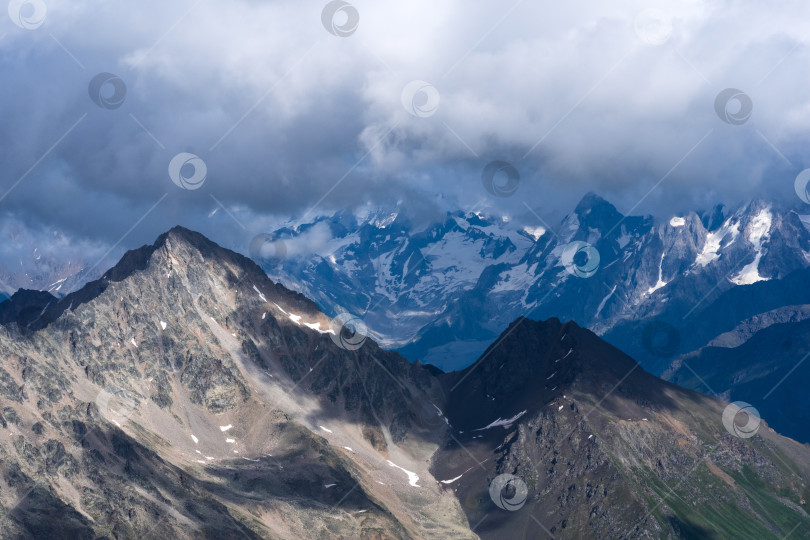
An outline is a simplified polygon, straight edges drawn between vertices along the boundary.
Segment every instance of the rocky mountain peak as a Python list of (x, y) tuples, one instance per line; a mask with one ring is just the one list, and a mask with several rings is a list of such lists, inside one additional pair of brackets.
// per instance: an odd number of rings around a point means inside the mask
[(599, 208), (616, 211), (615, 207), (601, 196), (592, 191), (585, 194), (575, 208), (575, 212), (581, 215)]
[(590, 331), (579, 326), (574, 322), (561, 322), (558, 318), (536, 321), (522, 317), (510, 324), (474, 364), (463, 370), (442, 376), (451, 396), (449, 414), (461, 429), (473, 429), (483, 418), (499, 416), (505, 418), (523, 410), (532, 411), (571, 391), (574, 384), (581, 385), (597, 379), (601, 384), (617, 382), (623, 375), (636, 370), (638, 366), (634, 360), (608, 345)]
[(0, 324), (6, 324), (17, 322), (24, 325), (33, 320), (44, 310), (51, 304), (56, 304), (58, 299), (48, 292), (23, 289), (19, 289), (11, 297), (0, 303)]
[(583, 197), (575, 208), (574, 212), (579, 218), (580, 226), (585, 225), (589, 228), (602, 229), (606, 232), (621, 220), (624, 216), (612, 204), (593, 192), (589, 192)]
[[(127, 287), (137, 287), (146, 296), (146, 287), (157, 288), (152, 294), (174, 294), (179, 291), (178, 284), (172, 281), (173, 277), (195, 290), (209, 289), (214, 281), (220, 286), (214, 290), (220, 293), (241, 283), (259, 283), (267, 280), (266, 274), (251, 259), (221, 247), (201, 234), (183, 227), (177, 226), (158, 237), (154, 243), (126, 252), (118, 262), (98, 279), (88, 283), (76, 291), (57, 299), (47, 292), (23, 291), (0, 305), (0, 320), (3, 324), (15, 322), (21, 327), (31, 330), (44, 328), (68, 311), (74, 310), (102, 295), (113, 284), (123, 284)], [(297, 312), (310, 314), (319, 313), (317, 306), (303, 296), (274, 283), (269, 282), (274, 292), (284, 298), (283, 305), (295, 305)]]
[(11, 300), (22, 304), (35, 303), (43, 304), (51, 301), (55, 301), (57, 298), (48, 292), (44, 291), (25, 289), (20, 289), (11, 295)]
[[(176, 226), (157, 238), (156, 242), (150, 246), (145, 246), (141, 249), (150, 254), (157, 249), (162, 249), (171, 254), (179, 254), (186, 253), (190, 250), (197, 252), (205, 258), (216, 257), (220, 257), (224, 263), (231, 258), (234, 253), (224, 249), (204, 236), (200, 233), (181, 226)], [(243, 262), (250, 262), (246, 257)]]

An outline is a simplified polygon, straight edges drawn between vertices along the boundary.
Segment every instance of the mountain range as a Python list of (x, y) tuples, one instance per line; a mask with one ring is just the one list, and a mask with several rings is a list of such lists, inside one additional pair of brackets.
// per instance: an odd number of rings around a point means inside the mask
[(46, 236), (48, 248), (40, 249), (32, 234), (28, 233), (24, 227), (15, 223), (4, 223), (0, 250), (5, 264), (0, 267), (0, 301), (5, 299), (21, 288), (48, 291), (58, 296), (62, 296), (78, 289), (91, 279), (96, 279), (104, 270), (91, 265), (89, 253), (94, 253), (99, 250), (98, 246), (83, 243), (71, 244), (66, 236), (55, 230)]
[[(476, 213), (451, 213), (440, 223), (415, 231), (400, 214), (380, 211), (359, 217), (345, 213), (279, 229), (268, 235), (268, 242), (286, 246), (282, 252), (301, 252), (296, 246), (315, 231), (329, 239), (316, 253), (304, 257), (256, 257), (272, 278), (314, 299), (330, 316), (344, 309), (363, 319), (373, 335), (385, 347), (398, 350), (404, 356), (451, 371), (469, 366), (511, 321), (519, 317), (572, 320), (593, 331), (640, 362), (644, 369), (705, 393), (716, 392), (728, 400), (748, 400), (762, 406), (784, 434), (810, 442), (810, 416), (790, 396), (810, 384), (806, 363), (792, 373), (782, 389), (764, 401), (762, 397), (810, 351), (799, 339), (776, 360), (763, 358), (761, 347), (741, 345), (773, 324), (798, 323), (810, 314), (810, 297), (803, 286), (810, 264), (810, 237), (802, 214), (773, 202), (754, 200), (733, 209), (718, 206), (710, 210), (676, 215), (661, 223), (650, 216), (625, 216), (599, 196), (590, 193), (553, 229), (535, 213), (536, 226), (517, 225), (509, 217)], [(711, 364), (707, 347), (738, 365), (733, 374)], [(712, 383), (718, 368), (728, 375)]]
[[(539, 538), (810, 538), (810, 447), (777, 434), (770, 426), (775, 419), (659, 379), (582, 324), (518, 317), (501, 327), (481, 355), (464, 369), (447, 372), (382, 348), (345, 312), (330, 318), (309, 298), (271, 279), (254, 261), (217, 245), (197, 233), (177, 227), (148, 245), (130, 252), (100, 278), (65, 296), (21, 289), (0, 305), (0, 529), (8, 538)], [(749, 346), (759, 333), (775, 327), (757, 319), (717, 340), (714, 347)], [(796, 325), (804, 310), (771, 318)], [(556, 248), (537, 244), (532, 249), (538, 260)], [(792, 278), (774, 269), (765, 285)], [(741, 235), (755, 226), (741, 218)], [(482, 240), (497, 255), (499, 242)], [(712, 356), (719, 367), (728, 359)]]

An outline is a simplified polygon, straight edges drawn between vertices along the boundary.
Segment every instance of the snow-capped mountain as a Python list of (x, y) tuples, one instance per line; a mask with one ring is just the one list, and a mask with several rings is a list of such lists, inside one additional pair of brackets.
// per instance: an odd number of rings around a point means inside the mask
[(374, 337), (390, 347), (410, 342), (422, 328), (432, 325), (446, 313), (453, 298), (475, 288), (482, 275), (494, 265), (516, 266), (536, 241), (530, 232), (516, 229), (500, 219), (494, 220), (479, 214), (458, 213), (447, 214), (445, 221), (415, 231), (395, 213), (375, 214), (361, 218), (345, 213), (320, 218), (312, 223), (278, 230), (271, 236), (284, 242), (286, 251), (296, 251), (295, 245), (314, 236), (330, 238), (316, 254), (306, 257), (287, 257), (277, 265), (265, 259), (263, 265), (271, 277), (275, 277), (313, 298), (330, 312), (345, 310), (362, 316)]
[[(450, 369), (458, 369), (472, 362), (503, 327), (520, 315), (541, 319), (552, 317), (574, 320), (607, 337), (614, 344), (631, 351), (654, 373), (664, 369), (655, 346), (648, 343), (661, 336), (645, 337), (637, 321), (649, 322), (675, 307), (680, 316), (700, 314), (722, 291), (769, 280), (778, 280), (810, 264), (810, 235), (796, 212), (757, 199), (734, 210), (723, 208), (674, 216), (660, 224), (651, 217), (621, 215), (612, 204), (591, 193), (556, 228), (516, 226), (512, 221), (477, 213), (448, 213), (444, 221), (414, 232), (397, 214), (383, 212), (360, 218), (344, 213), (281, 229), (270, 235), (295, 252), (295, 245), (318, 231), (328, 239), (317, 254), (263, 262), (270, 276), (316, 300), (329, 313), (345, 310), (363, 319), (372, 334), (386, 346), (398, 348), (407, 357)], [(611, 333), (620, 322), (635, 321), (632, 332)]]

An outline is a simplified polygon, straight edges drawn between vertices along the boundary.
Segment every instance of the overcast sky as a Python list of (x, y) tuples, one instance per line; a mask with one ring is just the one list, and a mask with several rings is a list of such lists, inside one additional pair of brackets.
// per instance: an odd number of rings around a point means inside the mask
[[(156, 1), (12, 0), (0, 24), (0, 159), (0, 227), (3, 231), (0, 265), (13, 265), (34, 246), (54, 257), (99, 257), (120, 241), (103, 266), (110, 266), (121, 250), (146, 243), (177, 223), (245, 252), (251, 238), (285, 220), (369, 204), (396, 204), (413, 216), (448, 209), (484, 209), (506, 215), (527, 214), (526, 203), (554, 222), (591, 189), (613, 202), (621, 212), (651, 213), (665, 219), (675, 213), (758, 197), (796, 203), (792, 180), (809, 165), (810, 91), (810, 5), (805, 1), (689, 1), (673, 2), (580, 0), (568, 3), (459, 0), (329, 3), (323, 1), (195, 0)], [(521, 177), (512, 197), (495, 197), (482, 186), (482, 170), (495, 159), (510, 164)], [(170, 163), (181, 152), (173, 171), (179, 187), (170, 179)]]

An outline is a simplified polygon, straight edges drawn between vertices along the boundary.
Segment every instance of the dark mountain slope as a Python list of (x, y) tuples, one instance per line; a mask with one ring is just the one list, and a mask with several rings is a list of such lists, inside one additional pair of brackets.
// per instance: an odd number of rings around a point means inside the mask
[(761, 329), (754, 329), (752, 336), (747, 336), (742, 344), (735, 347), (709, 346), (675, 360), (665, 376), (677, 384), (697, 388), (701, 386), (708, 392), (716, 392), (725, 399), (748, 402), (754, 405), (764, 417), (769, 418), (775, 429), (802, 442), (810, 442), (810, 413), (807, 406), (807, 390), (810, 385), (810, 320), (805, 319), (800, 321), (769, 324)]
[[(432, 471), (437, 478), (456, 479), (450, 486), (462, 502), (471, 524), (482, 538), (518, 537), (599, 538), (689, 537), (716, 538), (780, 538), (791, 531), (809, 536), (808, 504), (810, 464), (806, 461), (810, 448), (778, 436), (763, 422), (755, 439), (739, 439), (723, 428), (722, 417), (726, 403), (667, 383), (643, 371), (633, 360), (578, 325), (552, 320), (542, 323), (518, 319), (475, 365), (460, 372), (440, 376), (450, 397), (447, 414), (455, 433), (434, 459)], [(488, 490), (491, 480), (503, 474), (516, 476), (525, 486), (525, 505), (513, 512), (493, 511)]]

